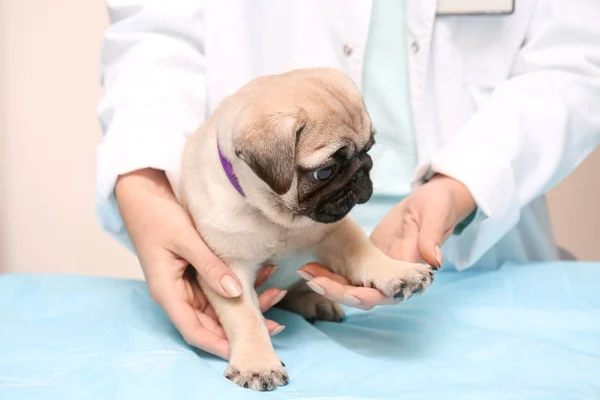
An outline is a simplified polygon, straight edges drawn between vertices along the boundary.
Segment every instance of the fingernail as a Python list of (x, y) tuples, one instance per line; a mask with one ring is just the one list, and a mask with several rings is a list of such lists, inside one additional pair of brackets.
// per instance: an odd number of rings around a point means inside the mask
[(282, 332), (285, 328), (285, 326), (281, 325), (271, 331), (269, 334), (271, 335), (269, 336), (274, 336)]
[(271, 303), (271, 307), (274, 306), (282, 300), (285, 296), (287, 294), (287, 290), (283, 290), (275, 297)]
[(360, 305), (362, 303), (361, 300), (354, 296), (350, 295), (345, 295), (344, 298), (344, 304), (352, 306)]
[(442, 254), (439, 246), (436, 246), (435, 249), (435, 255), (437, 263), (438, 263), (437, 268), (438, 269), (440, 269), (442, 265)]
[(234, 297), (239, 297), (242, 293), (242, 289), (240, 285), (231, 275), (226, 275), (221, 279), (220, 283), (223, 289), (229, 296)]
[(313, 275), (305, 271), (301, 270), (297, 270), (296, 273), (303, 279), (307, 281), (309, 281), (315, 278)]
[(267, 276), (267, 280), (271, 278), (273, 276), (277, 269), (277, 266), (272, 266), (269, 271)]
[(315, 292), (321, 295), (323, 295), (325, 294), (325, 290), (320, 286), (317, 284), (313, 282), (307, 282), (307, 285)]

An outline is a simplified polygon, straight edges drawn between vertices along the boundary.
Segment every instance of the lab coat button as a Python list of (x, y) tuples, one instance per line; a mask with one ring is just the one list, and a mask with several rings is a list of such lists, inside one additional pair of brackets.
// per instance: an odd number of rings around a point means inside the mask
[(415, 53), (419, 52), (420, 48), (420, 46), (417, 40), (414, 40), (411, 45), (412, 51)]
[(346, 43), (343, 47), (343, 51), (346, 56), (350, 56), (352, 55), (353, 49), (351, 45), (347, 44)]

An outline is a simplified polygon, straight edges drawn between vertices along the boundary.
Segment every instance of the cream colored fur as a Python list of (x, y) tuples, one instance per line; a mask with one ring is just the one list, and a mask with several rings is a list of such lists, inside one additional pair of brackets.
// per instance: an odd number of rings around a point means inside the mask
[[(206, 243), (235, 273), (243, 285), (243, 295), (235, 299), (222, 298), (201, 281), (201, 286), (215, 309), (231, 345), (231, 355), (226, 376), (239, 385), (257, 390), (271, 390), (288, 382), (287, 372), (275, 352), (258, 306), (257, 296), (253, 285), (257, 270), (267, 262), (279, 260), (298, 251), (309, 251), (320, 261), (355, 284), (374, 287), (391, 297), (400, 290), (407, 299), (413, 291), (426, 289), (433, 277), (430, 266), (394, 261), (376, 248), (357, 224), (349, 216), (334, 224), (320, 224), (295, 213), (295, 178), (288, 193), (277, 195), (236, 154), (236, 145), (246, 140), (261, 140), (267, 145), (277, 133), (267, 131), (246, 139), (242, 132), (248, 121), (240, 121), (240, 114), (246, 119), (259, 119), (265, 114), (282, 116), (281, 126), (295, 124), (290, 111), (298, 102), (302, 107), (304, 119), (325, 111), (331, 114), (314, 117), (334, 121), (347, 110), (361, 117), (352, 119), (359, 136), (352, 139), (363, 144), (369, 139), (368, 125), (370, 121), (358, 92), (349, 79), (338, 71), (325, 69), (291, 71), (290, 73), (257, 79), (222, 102), (214, 113), (190, 138), (184, 153), (182, 168), (181, 199)], [(327, 151), (322, 148), (334, 145), (341, 140), (340, 124), (322, 125), (317, 134), (298, 142), (295, 164), (317, 164)], [(308, 293), (304, 284), (299, 283), (282, 303), (286, 308), (300, 313), (309, 318), (318, 303), (333, 320), (341, 315), (339, 306), (314, 293)], [(242, 197), (227, 179), (218, 158), (217, 139), (225, 155), (232, 163), (247, 197)], [(334, 100), (315, 95), (314, 80), (320, 85), (331, 85), (331, 90), (343, 94), (343, 105), (329, 106)], [(247, 113), (251, 103), (256, 115)]]

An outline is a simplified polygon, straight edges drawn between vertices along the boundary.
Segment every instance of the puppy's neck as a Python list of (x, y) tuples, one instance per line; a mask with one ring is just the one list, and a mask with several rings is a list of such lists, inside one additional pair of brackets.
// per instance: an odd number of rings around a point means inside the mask
[(281, 229), (290, 230), (303, 229), (313, 227), (318, 223), (288, 208), (282, 201), (281, 197), (275, 194), (268, 194), (262, 198), (264, 202), (259, 206), (252, 207), (271, 223), (277, 226)]

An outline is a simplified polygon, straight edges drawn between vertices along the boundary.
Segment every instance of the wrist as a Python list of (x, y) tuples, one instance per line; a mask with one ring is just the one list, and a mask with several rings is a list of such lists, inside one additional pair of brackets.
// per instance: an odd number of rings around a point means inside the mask
[(118, 202), (119, 197), (123, 197), (129, 194), (138, 194), (141, 192), (148, 192), (170, 198), (174, 196), (168, 180), (164, 171), (151, 168), (144, 168), (127, 173), (119, 176), (115, 184), (115, 196)]
[(430, 182), (436, 182), (446, 188), (450, 194), (454, 205), (454, 209), (456, 216), (456, 224), (458, 224), (473, 214), (477, 207), (475, 200), (467, 187), (461, 182), (451, 177), (439, 174), (437, 174), (431, 178)]

